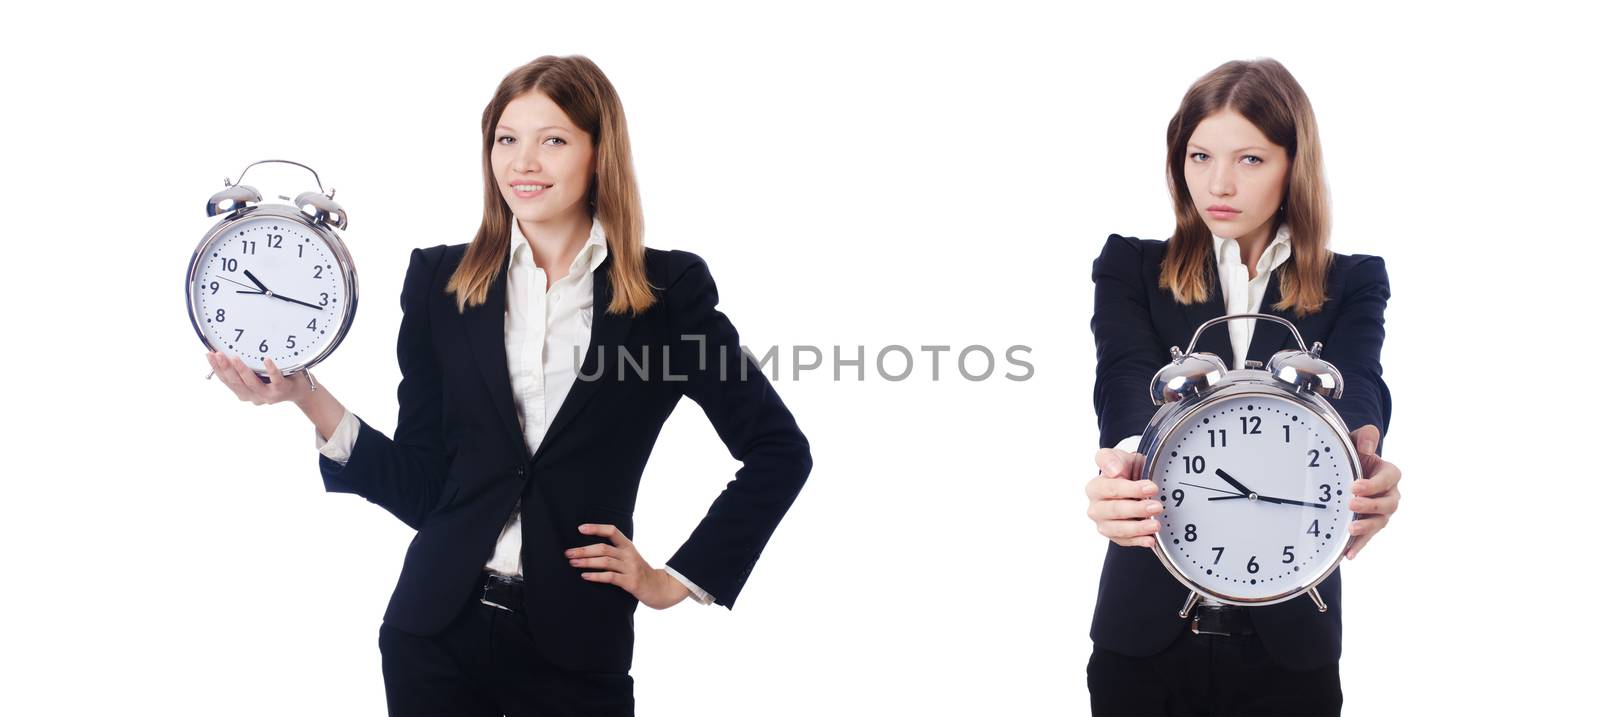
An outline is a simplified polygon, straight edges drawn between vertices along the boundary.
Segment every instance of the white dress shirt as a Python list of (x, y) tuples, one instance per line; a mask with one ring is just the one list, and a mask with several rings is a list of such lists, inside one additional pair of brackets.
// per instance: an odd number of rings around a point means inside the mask
[[(537, 451), (548, 428), (576, 379), (577, 364), (588, 351), (594, 305), (594, 271), (609, 255), (602, 223), (595, 219), (586, 242), (574, 258), (565, 277), (547, 286), (547, 273), (534, 262), (532, 250), (517, 221), (513, 220), (507, 267), (507, 308), (505, 320), (505, 347), (515, 408), (530, 454)], [(520, 503), (501, 533), (485, 569), (503, 575), (522, 575)], [(348, 460), (359, 430), (359, 421), (347, 410), (333, 435), (325, 442), (319, 434), (315, 436), (319, 452), (342, 465)], [(711, 604), (714, 598), (669, 566), (663, 568), (687, 588), (697, 603)]]
[[(1250, 278), (1248, 269), (1243, 263), (1239, 244), (1236, 239), (1212, 235), (1219, 278), (1226, 315), (1259, 312), (1271, 273), (1289, 259), (1291, 248), (1289, 228), (1286, 223), (1279, 227), (1274, 237), (1263, 251), (1256, 264), (1256, 277)], [(1243, 368), (1256, 319), (1246, 319), (1227, 322), (1234, 362), (1233, 369)], [(1124, 438), (1115, 448), (1129, 452), (1137, 451), (1141, 434)]]

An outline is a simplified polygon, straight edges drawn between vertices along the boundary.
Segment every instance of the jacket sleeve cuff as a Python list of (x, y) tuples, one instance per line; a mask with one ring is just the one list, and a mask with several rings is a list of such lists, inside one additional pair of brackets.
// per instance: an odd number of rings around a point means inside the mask
[(347, 463), (353, 450), (359, 427), (359, 422), (353, 413), (347, 409), (336, 428), (332, 436), (325, 441), (314, 428), (317, 448), (322, 455), (341, 465)]
[(698, 603), (704, 605), (710, 605), (714, 603), (714, 598), (670, 566), (664, 566), (664, 570), (671, 576), (685, 586), (689, 591), (693, 599)]

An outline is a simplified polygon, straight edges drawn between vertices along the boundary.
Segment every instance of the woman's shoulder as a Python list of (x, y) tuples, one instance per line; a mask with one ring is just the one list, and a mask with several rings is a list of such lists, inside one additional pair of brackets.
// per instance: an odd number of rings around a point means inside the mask
[(1094, 261), (1093, 270), (1096, 274), (1107, 273), (1125, 273), (1129, 272), (1158, 273), (1168, 243), (1166, 239), (1158, 240), (1143, 239), (1132, 236), (1125, 236), (1113, 233), (1108, 236), (1098, 258)]
[(1330, 252), (1333, 258), (1330, 264), (1328, 279), (1331, 288), (1339, 287), (1338, 295), (1348, 295), (1365, 291), (1380, 290), (1387, 294), (1389, 287), (1386, 264), (1381, 256), (1366, 254), (1344, 254), (1336, 252)]

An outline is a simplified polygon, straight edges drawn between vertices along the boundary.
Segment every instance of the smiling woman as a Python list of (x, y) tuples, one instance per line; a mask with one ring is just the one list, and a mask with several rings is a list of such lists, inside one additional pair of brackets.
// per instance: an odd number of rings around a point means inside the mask
[[(633, 714), (633, 613), (639, 604), (662, 610), (686, 600), (732, 608), (764, 547), (810, 474), (810, 444), (718, 305), (718, 291), (704, 260), (687, 251), (646, 248), (622, 105), (612, 85), (592, 62), (580, 56), (543, 57), (510, 72), (482, 112), (483, 215), (473, 242), (414, 249), (401, 293), (399, 414), (392, 440), (346, 409), (325, 389), (312, 392), (300, 375), (285, 377), (269, 364), (271, 383), (263, 387), (235, 357), (210, 357), (232, 391), (255, 404), (294, 401), (314, 423), (326, 490), (361, 495), (416, 529), (379, 633), (386, 696), (391, 714)], [(699, 405), (741, 467), (682, 546), (666, 561), (652, 565), (635, 542), (633, 511), (645, 463), (666, 420), (685, 395)], [(598, 380), (607, 356), (641, 355), (659, 350), (667, 380)]]

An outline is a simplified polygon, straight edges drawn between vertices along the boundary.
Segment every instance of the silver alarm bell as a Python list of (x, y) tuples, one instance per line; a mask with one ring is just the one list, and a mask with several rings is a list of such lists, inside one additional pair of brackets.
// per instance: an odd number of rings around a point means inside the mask
[(212, 195), (207, 204), (207, 216), (216, 216), (220, 214), (230, 213), (263, 201), (262, 195), (255, 188), (244, 185), (229, 184), (224, 190), (219, 191)]
[(294, 204), (308, 219), (335, 227), (342, 230), (347, 229), (347, 218), (341, 206), (331, 198), (331, 194), (326, 195), (315, 192), (308, 191), (298, 194), (294, 200)]
[(1315, 342), (1310, 350), (1285, 350), (1277, 352), (1267, 363), (1266, 370), (1279, 380), (1300, 390), (1335, 399), (1341, 398), (1343, 385), (1342, 375), (1332, 364), (1320, 358), (1321, 342)]
[(1182, 353), (1177, 347), (1171, 347), (1173, 361), (1159, 370), (1152, 380), (1150, 387), (1151, 400), (1157, 405), (1179, 401), (1192, 395), (1204, 392), (1220, 384), (1227, 371), (1225, 364), (1219, 356), (1205, 352)]

